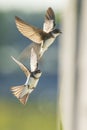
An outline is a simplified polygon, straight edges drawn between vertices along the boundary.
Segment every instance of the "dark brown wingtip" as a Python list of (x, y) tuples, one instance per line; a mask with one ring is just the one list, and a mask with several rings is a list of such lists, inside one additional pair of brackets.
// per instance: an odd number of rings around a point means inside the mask
[(17, 16), (15, 16), (15, 20), (18, 20), (20, 18)]
[(49, 20), (54, 20), (55, 23), (55, 15), (53, 10), (50, 6), (47, 10), (45, 17)]
[(47, 10), (48, 13), (54, 15), (54, 12), (52, 8), (50, 6)]
[(53, 11), (52, 7), (48, 7), (47, 11), (48, 10), (52, 10)]
[(20, 21), (20, 18), (17, 16), (15, 16), (15, 22), (17, 26), (18, 21)]
[(21, 19), (17, 16), (15, 16), (15, 21), (17, 24), (17, 21), (22, 21), (22, 19)]
[(15, 16), (15, 19), (21, 19), (17, 16)]

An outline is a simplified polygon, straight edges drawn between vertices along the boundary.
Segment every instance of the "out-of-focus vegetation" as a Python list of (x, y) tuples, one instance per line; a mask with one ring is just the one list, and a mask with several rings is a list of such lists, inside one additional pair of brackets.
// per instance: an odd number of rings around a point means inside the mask
[(43, 102), (43, 106), (44, 108), (43, 112), (40, 107), (39, 109), (38, 106), (34, 101), (33, 105), (30, 101), (28, 105), (27, 103), (26, 106), (24, 106), (18, 102), (18, 103), (13, 102), (13, 103), (8, 101), (6, 102), (0, 101), (0, 130), (46, 130), (50, 129), (51, 130), (56, 129), (56, 114), (53, 107), (52, 106), (47, 108), (46, 105), (48, 106), (46, 102)]

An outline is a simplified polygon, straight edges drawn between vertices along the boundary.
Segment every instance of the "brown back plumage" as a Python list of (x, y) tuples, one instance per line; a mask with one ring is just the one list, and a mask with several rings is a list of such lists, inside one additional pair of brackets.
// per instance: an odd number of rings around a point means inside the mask
[(21, 34), (23, 35), (29, 39), (36, 43), (41, 44), (43, 40), (46, 35), (45, 31), (44, 33), (43, 30), (37, 28), (31, 25), (24, 22), (23, 20), (16, 16), (15, 18), (16, 24), (17, 27)]

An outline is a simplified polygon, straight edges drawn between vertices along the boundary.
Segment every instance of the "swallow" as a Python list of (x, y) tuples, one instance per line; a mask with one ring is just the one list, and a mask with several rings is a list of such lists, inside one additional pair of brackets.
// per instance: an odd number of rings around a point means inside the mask
[(11, 87), (11, 91), (13, 92), (14, 96), (16, 96), (22, 104), (26, 104), (27, 101), (31, 92), (35, 89), (41, 76), (42, 72), (38, 69), (37, 56), (33, 48), (31, 50), (30, 65), (30, 70), (23, 64), (19, 61), (17, 60), (12, 56), (11, 57), (18, 65), (22, 71), (23, 71), (27, 78), (25, 83), (22, 85), (17, 86), (13, 87)]
[(40, 59), (44, 53), (48, 48), (54, 41), (62, 32), (61, 33), (60, 29), (55, 28), (55, 15), (53, 9), (50, 7), (49, 7), (46, 12), (44, 24), (43, 22), (43, 29), (40, 29), (36, 27), (29, 24), (28, 24), (21, 19), (19, 17), (15, 16), (15, 21), (17, 28), (22, 35), (29, 39), (34, 43), (28, 47), (28, 49), (27, 48), (23, 51), (22, 55), (27, 55), (25, 54), (27, 50), (29, 50), (33, 47), (34, 48), (37, 55), (38, 59)]

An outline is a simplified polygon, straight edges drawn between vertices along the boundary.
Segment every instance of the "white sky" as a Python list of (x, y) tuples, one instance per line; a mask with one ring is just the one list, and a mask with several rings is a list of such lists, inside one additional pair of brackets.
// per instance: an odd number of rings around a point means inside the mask
[(17, 9), (16, 10), (31, 11), (39, 11), (44, 9), (45, 10), (49, 7), (51, 7), (55, 9), (56, 10), (62, 11), (65, 7), (66, 9), (67, 3), (68, 5), (69, 0), (0, 0), (0, 10), (4, 10), (3, 11), (14, 9), (13, 10)]

